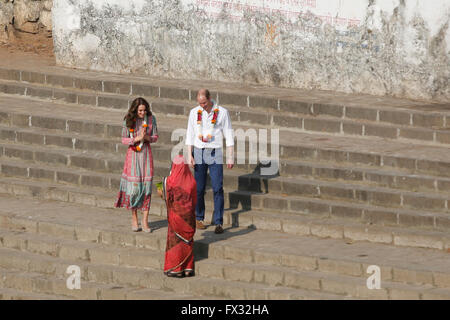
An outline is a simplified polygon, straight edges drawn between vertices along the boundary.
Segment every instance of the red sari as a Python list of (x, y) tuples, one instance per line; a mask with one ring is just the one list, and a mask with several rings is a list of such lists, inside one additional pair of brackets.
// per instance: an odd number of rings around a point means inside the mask
[(197, 197), (196, 182), (187, 164), (185, 164), (183, 156), (177, 156), (172, 163), (172, 168), (169, 176), (164, 181), (164, 190), (163, 192), (167, 207), (168, 227), (168, 231), (165, 257), (164, 274), (181, 275), (185, 273), (194, 273), (193, 238), (196, 230), (195, 209)]

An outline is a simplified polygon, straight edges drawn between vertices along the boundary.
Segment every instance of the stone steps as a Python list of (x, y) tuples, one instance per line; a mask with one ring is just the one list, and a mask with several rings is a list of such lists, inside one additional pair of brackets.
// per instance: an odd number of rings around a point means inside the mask
[[(346, 138), (308, 134), (282, 129), (280, 133), (280, 159), (306, 159), (314, 161), (329, 161), (337, 163), (344, 163), (376, 167), (380, 167), (408, 172), (450, 177), (449, 169), (450, 165), (448, 148), (442, 148), (426, 146), (411, 148), (409, 144), (381, 140), (374, 138), (370, 139)], [(84, 107), (73, 108), (63, 104), (44, 103), (40, 100), (32, 99), (19, 99), (20, 104), (13, 109), (4, 107), (13, 104), (17, 105), (17, 98), (0, 97), (0, 101), (6, 105), (0, 105), (0, 123), (10, 126), (38, 128), (45, 128), (102, 137), (119, 139), (122, 131), (121, 120), (123, 116), (123, 112), (111, 111), (105, 114), (96, 112), (94, 108)], [(186, 118), (182, 119), (158, 115), (158, 122), (161, 133), (160, 142), (170, 143), (170, 132), (177, 128), (186, 128)], [(54, 109), (58, 108), (65, 116), (55, 116)], [(250, 128), (237, 123), (236, 127), (245, 129)], [(89, 114), (90, 120), (86, 120), (85, 114)]]
[[(292, 189), (291, 195), (272, 193), (268, 194), (243, 191), (232, 191), (240, 177), (234, 172), (235, 176), (229, 175), (225, 182), (225, 200), (231, 210), (240, 208), (244, 211), (260, 210), (301, 214), (312, 214), (317, 217), (344, 218), (382, 225), (394, 225), (407, 227), (418, 226), (428, 229), (448, 230), (450, 217), (446, 213), (384, 208), (378, 205), (361, 205), (347, 201), (338, 201), (330, 199), (312, 197), (303, 190), (304, 186), (311, 187), (312, 181), (296, 179), (291, 182), (298, 189)], [(107, 174), (79, 168), (72, 168), (61, 165), (55, 165), (50, 162), (34, 164), (34, 162), (2, 157), (0, 161), (2, 175), (8, 176), (31, 179), (53, 183), (54, 186), (45, 188), (37, 193), (44, 197), (50, 196), (46, 190), (59, 189), (65, 184), (77, 186), (82, 189), (69, 192), (61, 192), (51, 191), (52, 199), (62, 199), (69, 201), (81, 197), (78, 201), (99, 206), (112, 207), (119, 184), (119, 178), (112, 174)], [(167, 168), (165, 164), (155, 163), (155, 171), (161, 173), (155, 176), (155, 180), (162, 172), (167, 174)], [(16, 185), (17, 189), (24, 188), (29, 191), (8, 190), (10, 192), (27, 192), (37, 189), (24, 183)], [(98, 198), (94, 197), (92, 193), (80, 191), (87, 187), (98, 189)], [(212, 192), (207, 192), (206, 199), (212, 205)], [(47, 151), (42, 153), (53, 160), (52, 152)], [(6, 149), (15, 150), (20, 153), (21, 149)], [(38, 149), (37, 154), (41, 154), (42, 150)]]
[[(8, 263), (1, 263), (8, 266), (0, 271), (0, 275), (5, 276), (4, 286), (8, 288), (47, 294), (53, 293), (79, 299), (97, 300), (102, 299), (155, 299), (185, 299), (194, 300), (205, 299), (210, 300), (227, 299), (344, 299), (345, 296), (297, 289), (270, 287), (255, 283), (249, 283), (219, 279), (212, 279), (198, 275), (193, 278), (176, 279), (168, 278), (159, 270), (113, 266), (108, 264), (88, 263), (75, 260), (67, 260), (14, 250), (1, 248), (0, 255), (4, 258), (8, 258)], [(65, 269), (71, 265), (78, 265), (82, 270), (80, 291), (67, 289)], [(32, 262), (41, 267), (41, 272), (32, 272), (27, 264)], [(60, 277), (57, 271), (64, 271)], [(39, 269), (38, 266), (31, 269)], [(13, 269), (15, 265), (18, 269)]]
[[(310, 178), (329, 180), (343, 180), (349, 183), (360, 183), (364, 185), (369, 185), (414, 191), (419, 191), (448, 194), (450, 179), (418, 174), (409, 174), (369, 168), (354, 168), (350, 166), (323, 162), (319, 163), (307, 161), (282, 160), (280, 164), (280, 175), (287, 177)], [(125, 154), (127, 147), (115, 139), (95, 139), (90, 136), (86, 135), (63, 132), (56, 132), (50, 129), (13, 127), (0, 125), (0, 140), (21, 144), (29, 144), (41, 146), (50, 146), (83, 151), (101, 151), (110, 154), (114, 153), (121, 157)], [(257, 168), (253, 169), (250, 164), (237, 164), (236, 168), (244, 170), (253, 170), (254, 173), (243, 176), (242, 172), (238, 171), (239, 181), (234, 178), (236, 170), (226, 172), (234, 177), (230, 177), (230, 183), (234, 182), (240, 186), (247, 185), (249, 189), (243, 189), (259, 192), (251, 187), (265, 185), (266, 191), (277, 182), (273, 190), (283, 190), (282, 193), (290, 194), (288, 188), (280, 188), (278, 181), (283, 178), (277, 177), (266, 178), (258, 174)], [(171, 147), (156, 144), (152, 147), (155, 160), (165, 162), (170, 159)], [(162, 176), (167, 173), (163, 171)], [(233, 188), (238, 186), (229, 186)]]
[[(322, 243), (318, 240), (307, 239), (308, 245), (295, 246), (294, 242), (305, 244), (302, 237), (281, 237), (276, 233), (251, 231), (259, 236), (242, 233), (243, 229), (215, 239), (205, 231), (196, 234), (196, 238), (205, 237), (196, 241), (196, 262), (197, 282), (178, 283), (160, 276), (166, 228), (159, 228), (150, 235), (123, 232), (123, 219), (116, 215), (106, 226), (103, 210), (91, 221), (75, 225), (71, 220), (76, 220), (80, 214), (85, 216), (88, 212), (80, 212), (80, 207), (57, 205), (50, 210), (41, 207), (36, 211), (18, 210), (8, 214), (2, 211), (1, 236), (3, 248), (0, 252), (2, 268), (13, 268), (31, 272), (46, 272), (52, 275), (60, 273), (69, 265), (76, 264), (83, 268), (83, 280), (99, 282), (107, 286), (112, 282), (119, 285), (128, 285), (173, 290), (188, 293), (204, 294), (235, 299), (272, 298), (281, 293), (277, 291), (283, 289), (286, 298), (308, 298), (308, 293), (314, 293), (313, 298), (330, 298), (330, 296), (321, 297), (317, 294), (337, 295), (333, 298), (424, 299), (436, 296), (449, 299), (447, 289), (449, 278), (446, 255), (422, 251), (412, 255), (416, 260), (414, 268), (403, 260), (406, 253), (399, 249), (376, 245), (346, 249), (354, 261), (346, 261), (336, 252), (337, 246), (349, 246), (333, 242), (335, 248), (330, 248), (328, 243)], [(370, 290), (366, 288), (364, 271), (370, 261), (355, 256), (362, 252), (373, 261), (384, 262), (380, 265), (383, 275), (382, 290)], [(254, 240), (259, 237), (257, 248), (250, 248), (246, 242)], [(60, 210), (66, 210), (72, 214), (60, 216)], [(264, 290), (264, 296), (254, 296), (258, 290)], [(318, 246), (329, 248), (317, 253)], [(305, 255), (305, 251), (314, 252), (313, 256)], [(226, 239), (239, 235), (234, 241)], [(401, 284), (402, 280), (412, 284)], [(129, 273), (132, 268), (134, 277)], [(85, 207), (83, 211), (91, 209)], [(265, 284), (264, 289), (260, 285)]]
[[(305, 196), (324, 199), (333, 199), (355, 203), (361, 203), (379, 206), (415, 209), (446, 213), (450, 212), (449, 207), (449, 195), (445, 194), (441, 195), (434, 193), (401, 191), (383, 187), (369, 187), (357, 184), (347, 183), (343, 185), (339, 182), (314, 180), (297, 178), (280, 178), (269, 180), (268, 184), (274, 185), (274, 189), (285, 191), (284, 198), (278, 198), (276, 203), (272, 201), (275, 196), (271, 193), (266, 194), (250, 192), (241, 189), (248, 189), (248, 182), (246, 188), (244, 185), (246, 173), (225, 170), (224, 174), (227, 178), (226, 192), (230, 192), (230, 205), (234, 208), (236, 201), (242, 204), (247, 208), (267, 208), (296, 211), (294, 204), (297, 196)], [(67, 166), (73, 168), (86, 169), (100, 173), (115, 173), (119, 175), (112, 185), (118, 188), (118, 180), (123, 168), (123, 160), (112, 154), (97, 152), (86, 153), (85, 151), (45, 147), (39, 147), (31, 145), (25, 148), (21, 145), (6, 143), (0, 143), (0, 154), (7, 159), (16, 159), (52, 165)], [(166, 175), (169, 167), (161, 162), (159, 166), (156, 162), (155, 171), (160, 173), (156, 177)], [(81, 179), (79, 175), (69, 174), (63, 174), (68, 182), (80, 183)], [(22, 177), (27, 172), (22, 167)], [(253, 185), (253, 191), (259, 185)], [(14, 169), (9, 172), (14, 174)], [(238, 191), (231, 191), (233, 188)], [(253, 180), (249, 182), (259, 182)]]
[[(262, 125), (266, 127), (275, 127), (294, 128), (308, 133), (318, 132), (335, 135), (371, 137), (375, 137), (420, 143), (426, 143), (440, 145), (447, 145), (450, 141), (450, 132), (446, 126), (438, 130), (420, 127), (414, 127), (412, 119), (418, 118), (407, 112), (402, 113), (398, 111), (377, 111), (383, 118), (390, 119), (389, 117), (399, 118), (399, 124), (393, 124), (374, 121), (369, 121), (365, 119), (345, 119), (340, 115), (334, 118), (331, 114), (316, 114), (312, 111), (308, 114), (298, 114), (272, 109), (257, 108), (244, 109), (230, 105), (224, 105), (230, 110), (231, 121)], [(126, 110), (134, 97), (112, 94), (89, 94), (80, 90), (70, 89), (60, 89), (44, 88), (34, 85), (17, 84), (3, 81), (0, 85), (0, 92), (7, 94), (15, 94), (44, 99), (59, 100), (65, 102), (107, 108), (112, 108)], [(180, 101), (169, 99), (146, 97), (151, 105), (151, 108), (156, 115), (161, 114), (187, 116), (193, 106), (193, 101)], [(437, 115), (426, 123), (435, 121), (444, 124), (445, 115)], [(423, 119), (427, 115), (418, 114), (420, 121), (428, 121)], [(341, 109), (336, 113), (342, 113)]]
[[(240, 95), (229, 93), (214, 92), (213, 96), (222, 104), (232, 111), (233, 120), (248, 121), (265, 125), (273, 124), (279, 126), (300, 128), (306, 131), (323, 131), (333, 133), (366, 136), (375, 136), (393, 139), (403, 139), (442, 144), (448, 144), (450, 140), (449, 123), (450, 113), (446, 105), (426, 105), (410, 102), (397, 101), (400, 106), (396, 108), (383, 106), (378, 99), (371, 107), (358, 101), (354, 103), (348, 102), (340, 104), (314, 100), (307, 101), (283, 100), (260, 96)], [(0, 79), (5, 79), (0, 87), (2, 92), (46, 98), (59, 99), (66, 102), (118, 108), (127, 108), (131, 96), (142, 95), (150, 99), (160, 98), (165, 99), (169, 98), (189, 102), (188, 106), (195, 104), (196, 91), (192, 89), (170, 87), (138, 83), (134, 84), (128, 81), (106, 81), (99, 79), (89, 79), (85, 77), (55, 76), (18, 70), (14, 71), (2, 69)], [(155, 111), (186, 115), (189, 111), (189, 107), (182, 106), (178, 109), (175, 104), (156, 102), (154, 107)], [(233, 106), (238, 106), (234, 114)], [(253, 109), (264, 113), (253, 112)]]

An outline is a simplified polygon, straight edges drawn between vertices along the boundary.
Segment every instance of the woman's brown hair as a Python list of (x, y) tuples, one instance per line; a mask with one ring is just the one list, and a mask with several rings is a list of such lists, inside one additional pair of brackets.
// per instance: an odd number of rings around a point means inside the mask
[(144, 98), (140, 97), (138, 97), (132, 102), (127, 114), (124, 118), (126, 122), (126, 126), (129, 128), (133, 128), (137, 117), (137, 112), (138, 108), (140, 105), (144, 105), (146, 109), (147, 112), (147, 116), (151, 116), (153, 114), (151, 113), (149, 104)]

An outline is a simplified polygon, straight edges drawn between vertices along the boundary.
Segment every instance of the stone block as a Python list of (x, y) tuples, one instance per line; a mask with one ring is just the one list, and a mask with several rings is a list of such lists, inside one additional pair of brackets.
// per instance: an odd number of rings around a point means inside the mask
[(405, 233), (398, 233), (394, 235), (393, 241), (395, 245), (402, 246), (418, 247), (427, 248), (432, 248), (441, 250), (444, 248), (444, 244), (441, 238), (437, 236), (427, 236), (419, 234)]
[(68, 157), (62, 154), (53, 153), (36, 151), (34, 154), (34, 160), (50, 164), (60, 164), (67, 165), (68, 163)]
[(412, 191), (426, 190), (429, 191), (435, 191), (435, 180), (431, 178), (412, 177), (408, 176), (397, 176), (395, 179), (395, 185), (399, 188), (406, 189)]
[(408, 158), (395, 157), (387, 156), (383, 156), (383, 166), (406, 169), (413, 171), (416, 169), (416, 159)]
[(123, 233), (117, 233), (117, 232), (102, 230), (101, 235), (102, 243), (109, 245), (126, 246), (130, 246), (134, 247), (136, 244), (136, 240), (135, 235), (131, 234)]
[(1, 86), (0, 86), (3, 93), (8, 94), (12, 94), (25, 95), (25, 94), (27, 87), (23, 85), (15, 84), (5, 84)]
[(290, 287), (299, 289), (312, 290), (321, 290), (320, 280), (321, 279), (317, 277), (313, 277), (309, 274), (304, 274), (297, 272), (294, 271), (290, 272), (285, 272), (284, 285)]
[(22, 73), (18, 70), (6, 69), (1, 68), (0, 71), (0, 78), (5, 80), (20, 81), (20, 73)]
[(397, 268), (393, 268), (393, 280), (397, 282), (407, 283), (412, 284), (427, 284), (434, 285), (433, 280), (433, 273), (428, 271), (424, 271), (408, 269)]
[(367, 224), (382, 225), (397, 225), (398, 223), (398, 215), (396, 212), (392, 211), (369, 210), (368, 210), (364, 210), (363, 213), (362, 221)]
[(403, 226), (414, 227), (421, 227), (434, 228), (435, 224), (435, 218), (434, 216), (417, 213), (418, 214), (399, 214), (399, 225)]
[(229, 259), (240, 262), (247, 263), (253, 262), (254, 258), (253, 257), (253, 253), (251, 249), (247, 248), (229, 247), (225, 247), (224, 254), (225, 259)]
[(120, 255), (118, 250), (114, 250), (102, 247), (98, 248), (90, 248), (89, 251), (90, 262), (97, 264), (108, 265), (117, 265), (117, 267), (120, 263)]
[(280, 110), (284, 112), (298, 113), (308, 115), (308, 114), (312, 114), (312, 108), (311, 110), (312, 105), (311, 103), (298, 101), (280, 100)]
[(411, 115), (409, 112), (397, 111), (385, 111), (383, 110), (379, 112), (379, 117), (381, 122), (386, 122), (394, 124), (405, 125), (410, 125), (411, 123)]
[(5, 164), (1, 164), (1, 173), (7, 176), (26, 177), (28, 177), (28, 168), (24, 167), (21, 167), (13, 166)]
[(169, 114), (180, 115), (184, 115), (185, 113), (184, 107), (180, 105), (173, 104), (161, 102), (152, 102), (152, 108), (153, 112), (161, 114)]
[(78, 94), (77, 97), (78, 104), (82, 105), (97, 106), (97, 96), (94, 94)]
[(41, 84), (45, 84), (46, 78), (45, 74), (39, 73), (38, 72), (22, 71), (21, 74), (21, 80), (24, 82), (37, 83)]
[(109, 124), (107, 125), (106, 126), (106, 136), (108, 137), (117, 138), (121, 138), (123, 129), (122, 125), (113, 125)]
[(271, 118), (270, 114), (266, 113), (255, 113), (243, 111), (240, 111), (240, 121), (247, 121), (251, 123), (258, 124), (266, 125), (270, 125), (271, 119)]
[(155, 86), (139, 84), (132, 83), (132, 95), (135, 96), (154, 97), (159, 97), (159, 87)]
[(282, 229), (282, 220), (278, 218), (272, 217), (264, 217), (256, 215), (253, 218), (252, 222), (253, 224), (257, 229), (275, 231), (281, 231)]
[(22, 114), (11, 114), (11, 124), (14, 126), (25, 127), (29, 127), (30, 125), (30, 116)]
[(174, 88), (164, 87), (160, 87), (160, 96), (161, 98), (165, 98), (181, 100), (189, 100), (190, 96), (189, 90), (187, 89)]
[(282, 116), (274, 115), (273, 118), (273, 124), (280, 127), (294, 128), (301, 129), (302, 127), (302, 119), (298, 117), (284, 116), (283, 114)]
[(90, 175), (82, 175), (81, 178), (81, 185), (84, 186), (88, 186), (99, 187), (107, 189), (109, 189), (109, 177)]
[(57, 242), (55, 241), (42, 241), (41, 239), (37, 239), (31, 238), (32, 239), (28, 239), (28, 242), (27, 249), (29, 252), (42, 254), (44, 255), (48, 255), (56, 257), (58, 255), (59, 247)]
[(275, 286), (282, 286), (284, 282), (284, 274), (283, 272), (279, 270), (263, 269), (256, 269), (254, 272), (254, 282), (268, 284), (266, 285)]
[(66, 121), (65, 119), (61, 119), (46, 117), (36, 116), (32, 116), (31, 121), (31, 126), (36, 127), (50, 129), (54, 129), (64, 131), (66, 131)]
[(436, 135), (436, 141), (439, 143), (446, 144), (450, 144), (450, 132), (442, 131), (438, 131)]
[(351, 155), (346, 152), (345, 152), (338, 150), (334, 150), (318, 149), (316, 152), (315, 160), (323, 161), (342, 162), (352, 161), (353, 160), (348, 160), (348, 157)]
[(311, 233), (311, 235), (317, 236), (318, 237), (325, 238), (342, 239), (344, 235), (344, 227), (339, 225), (326, 224), (322, 224), (318, 222), (313, 222), (310, 227)]
[(218, 92), (218, 103), (221, 105), (232, 105), (248, 107), (248, 97), (247, 95), (243, 95), (228, 93), (224, 93), (220, 92), (219, 94)]
[(8, 129), (1, 129), (0, 134), (0, 139), (4, 140), (15, 141), (16, 139), (16, 131)]
[(94, 80), (78, 78), (74, 78), (74, 87), (78, 89), (83, 89), (101, 92), (103, 87), (102, 81), (100, 80)]
[(229, 265), (224, 265), (223, 268), (224, 278), (227, 280), (232, 281), (253, 282), (254, 280), (254, 269), (243, 266), (231, 264)]
[(313, 114), (316, 115), (327, 115), (340, 118), (343, 117), (344, 113), (344, 106), (340, 105), (334, 105), (318, 103), (313, 103)]
[(375, 125), (365, 124), (364, 127), (364, 135), (367, 136), (373, 136), (385, 138), (393, 139), (397, 138), (397, 128)]
[(429, 161), (427, 160), (417, 160), (417, 167), (419, 171), (436, 174), (440, 176), (446, 177), (450, 177), (450, 162)]
[(450, 286), (450, 275), (447, 271), (446, 273), (442, 272), (433, 272), (433, 275), (434, 285), (439, 288), (449, 288)]
[(446, 206), (446, 200), (444, 199), (425, 197), (427, 196), (411, 195), (403, 195), (403, 205), (409, 207), (417, 209), (440, 210), (445, 210)]
[(273, 110), (278, 110), (278, 99), (268, 98), (269, 97), (255, 96), (250, 96), (249, 99), (249, 107), (254, 108), (265, 108)]
[(433, 141), (434, 137), (434, 133), (433, 131), (425, 130), (414, 128), (401, 128), (400, 131), (399, 137), (401, 138), (418, 140), (429, 141)]
[(413, 114), (412, 117), (413, 121), (413, 125), (415, 126), (427, 128), (440, 128), (444, 126), (444, 115), (436, 114)]
[(353, 276), (357, 277), (366, 276), (362, 269), (362, 265), (360, 263), (356, 262), (344, 261), (324, 259), (317, 259), (318, 263), (318, 270), (322, 272), (326, 272), (335, 273), (343, 275)]
[(47, 75), (47, 84), (54, 86), (66, 88), (73, 88), (74, 86), (74, 81), (73, 77), (68, 76), (56, 75)]
[(51, 99), (53, 98), (53, 89), (39, 88), (28, 87), (26, 91), (26, 95), (28, 96), (35, 97)]
[(61, 246), (59, 252), (59, 258), (70, 260), (78, 260), (89, 261), (89, 253), (88, 249), (82, 246), (74, 245), (69, 245), (61, 244)]
[(99, 96), (98, 99), (98, 106), (102, 107), (120, 109), (128, 109), (129, 105), (128, 98), (110, 97), (103, 96)]
[(273, 252), (261, 251), (255, 250), (254, 253), (254, 259), (256, 264), (270, 265), (274, 265), (277, 266), (281, 265), (281, 254), (278, 252)]
[(47, 145), (51, 145), (58, 146), (66, 148), (73, 149), (73, 142), (71, 137), (57, 136), (50, 135), (46, 135), (45, 138), (45, 144)]
[(23, 160), (34, 160), (34, 155), (32, 151), (17, 149), (6, 147), (4, 147), (4, 156), (14, 158), (19, 158)]
[(333, 205), (331, 208), (331, 215), (332, 217), (341, 218), (353, 219), (355, 221), (362, 219), (363, 215), (363, 211), (361, 208), (348, 206), (337, 206)]
[(61, 91), (54, 89), (53, 92), (53, 98), (55, 99), (64, 101), (68, 103), (72, 103), (74, 104), (78, 103), (77, 93), (73, 93)]
[(359, 136), (363, 134), (363, 125), (361, 124), (345, 122), (343, 122), (343, 130), (344, 134), (351, 135), (359, 135)]
[(67, 120), (67, 130), (70, 132), (74, 132), (88, 135), (97, 136), (104, 136), (105, 132), (105, 126), (101, 124), (92, 122), (75, 120)]
[(124, 82), (108, 81), (104, 81), (103, 84), (103, 91), (105, 92), (118, 94), (129, 95), (131, 94), (131, 83)]
[(358, 107), (352, 107), (346, 106), (345, 114), (345, 118), (366, 120), (375, 121), (377, 120), (377, 112), (379, 112), (375, 109), (364, 108)]
[(330, 186), (320, 186), (320, 196), (323, 197), (329, 198), (340, 199), (352, 200), (355, 198), (353, 189), (340, 187)]
[(101, 170), (103, 171), (107, 170), (105, 160), (80, 156), (70, 156), (70, 162), (71, 166), (81, 168), (88, 169), (93, 171), (97, 170)]
[(304, 120), (304, 130), (321, 132), (336, 133), (340, 133), (341, 129), (341, 122), (337, 120), (314, 119), (307, 119), (309, 118), (305, 119)]
[(287, 211), (288, 209), (288, 201), (287, 199), (271, 198), (266, 198), (263, 200), (263, 204), (264, 208), (277, 210), (278, 211)]
[(318, 269), (318, 265), (317, 258), (312, 256), (303, 256), (292, 254), (281, 254), (281, 265), (284, 266), (295, 268), (295, 270), (302, 271), (313, 271)]

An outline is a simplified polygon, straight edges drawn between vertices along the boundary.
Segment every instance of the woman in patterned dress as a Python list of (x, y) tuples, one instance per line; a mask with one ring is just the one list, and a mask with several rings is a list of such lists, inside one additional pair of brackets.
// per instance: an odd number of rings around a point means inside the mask
[[(153, 170), (153, 161), (150, 143), (155, 143), (158, 138), (157, 127), (155, 117), (153, 116), (148, 103), (145, 99), (139, 97), (133, 101), (124, 119), (122, 134), (122, 143), (129, 146), (126, 154), (123, 172), (121, 177), (120, 188), (115, 207), (125, 207), (132, 210), (132, 231), (140, 231), (151, 232), (148, 223), (148, 218), (151, 201), (152, 181), (154, 173)], [(139, 226), (137, 212), (139, 208), (143, 213), (142, 224), (143, 230)]]

